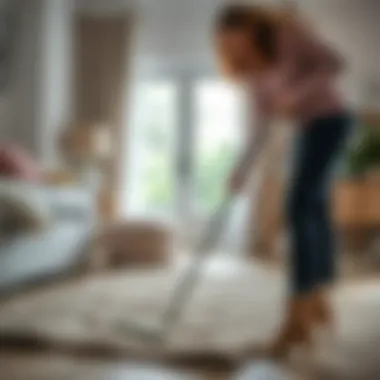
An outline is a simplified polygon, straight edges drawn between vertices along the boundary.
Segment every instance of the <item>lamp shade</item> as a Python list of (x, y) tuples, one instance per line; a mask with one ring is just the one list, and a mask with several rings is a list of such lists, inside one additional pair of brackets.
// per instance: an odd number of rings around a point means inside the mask
[(94, 124), (79, 123), (71, 125), (65, 129), (59, 141), (60, 150), (66, 161), (82, 165), (101, 161), (107, 159), (111, 153), (111, 143), (109, 129), (107, 125), (101, 124)]

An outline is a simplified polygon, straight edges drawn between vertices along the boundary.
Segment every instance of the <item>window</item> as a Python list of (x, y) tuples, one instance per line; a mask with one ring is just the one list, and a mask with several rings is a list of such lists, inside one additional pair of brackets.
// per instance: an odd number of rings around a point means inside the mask
[(211, 79), (190, 78), (186, 77), (173, 80), (156, 80), (140, 83), (137, 89), (136, 116), (132, 126), (133, 131), (132, 135), (133, 145), (129, 168), (128, 203), (127, 212), (136, 214), (152, 216), (176, 217), (182, 221), (184, 226), (193, 226), (195, 221), (200, 221), (211, 212), (224, 195), (226, 178), (234, 161), (236, 152), (241, 139), (241, 126), (243, 113), (240, 95), (236, 89), (220, 81)]
[(132, 213), (154, 215), (167, 215), (173, 212), (174, 196), (174, 135), (176, 124), (176, 109), (177, 89), (175, 83), (168, 81), (151, 81), (140, 84), (135, 92), (137, 97), (135, 121), (132, 126), (133, 130), (132, 135), (133, 142), (132, 147), (133, 152), (130, 178), (132, 193), (128, 203), (128, 211)]
[(234, 163), (237, 149), (241, 140), (242, 104), (238, 91), (233, 87), (218, 81), (208, 80), (197, 81), (194, 88), (195, 108), (195, 166), (195, 204), (199, 212), (208, 214), (220, 201), (224, 194), (226, 177), (229, 173), (231, 167)]

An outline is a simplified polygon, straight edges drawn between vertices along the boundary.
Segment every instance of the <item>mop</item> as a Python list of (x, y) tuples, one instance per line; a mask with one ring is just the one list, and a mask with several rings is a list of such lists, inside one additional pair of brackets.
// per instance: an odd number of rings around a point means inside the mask
[[(129, 324), (125, 323), (121, 327), (123, 331), (140, 337), (152, 343), (156, 343), (161, 344), (180, 317), (181, 313), (197, 284), (206, 260), (212, 252), (224, 227), (230, 213), (233, 197), (229, 193), (224, 199), (216, 210), (212, 215), (204, 231), (194, 249), (194, 257), (192, 262), (177, 285), (166, 309), (163, 314), (162, 320), (155, 326), (150, 326), (137, 323), (133, 323)], [(268, 138), (272, 129), (268, 126), (258, 130), (258, 134), (254, 139), (250, 139), (249, 145), (248, 145), (239, 161), (239, 167), (241, 171), (246, 172), (250, 164), (261, 150), (257, 148), (263, 145)]]
[(125, 322), (119, 325), (119, 329), (124, 333), (127, 333), (143, 339), (151, 344), (154, 343), (161, 344), (178, 321), (184, 308), (189, 300), (197, 285), (205, 263), (218, 241), (230, 213), (231, 204), (232, 204), (230, 197), (226, 197), (211, 217), (199, 239), (194, 249), (194, 253), (192, 261), (179, 280), (170, 299), (161, 319), (157, 325), (146, 325), (137, 322), (129, 323)]

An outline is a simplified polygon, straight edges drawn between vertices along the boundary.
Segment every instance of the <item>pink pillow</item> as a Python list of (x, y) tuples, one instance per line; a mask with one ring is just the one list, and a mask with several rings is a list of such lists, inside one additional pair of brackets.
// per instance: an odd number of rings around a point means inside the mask
[(39, 181), (41, 178), (41, 174), (37, 164), (35, 160), (30, 156), (24, 150), (17, 146), (12, 144), (5, 144), (0, 146), (0, 177), (4, 177), (12, 179), (28, 181)]

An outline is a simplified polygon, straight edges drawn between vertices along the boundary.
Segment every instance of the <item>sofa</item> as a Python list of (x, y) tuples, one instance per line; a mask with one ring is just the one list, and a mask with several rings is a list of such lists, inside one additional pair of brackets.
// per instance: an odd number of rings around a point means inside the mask
[(37, 282), (63, 274), (67, 272), (81, 261), (84, 249), (91, 236), (96, 220), (94, 194), (88, 188), (77, 186), (58, 187), (34, 184), (18, 181), (8, 181), (0, 180), (0, 212), (4, 214), (4, 206), (8, 201), (8, 194), (12, 200), (17, 195), (17, 202), (23, 207), (30, 207), (31, 211), (35, 211), (44, 222), (38, 230), (32, 231), (18, 231), (13, 235), (1, 239), (0, 250), (0, 293), (7, 292), (11, 289)]

